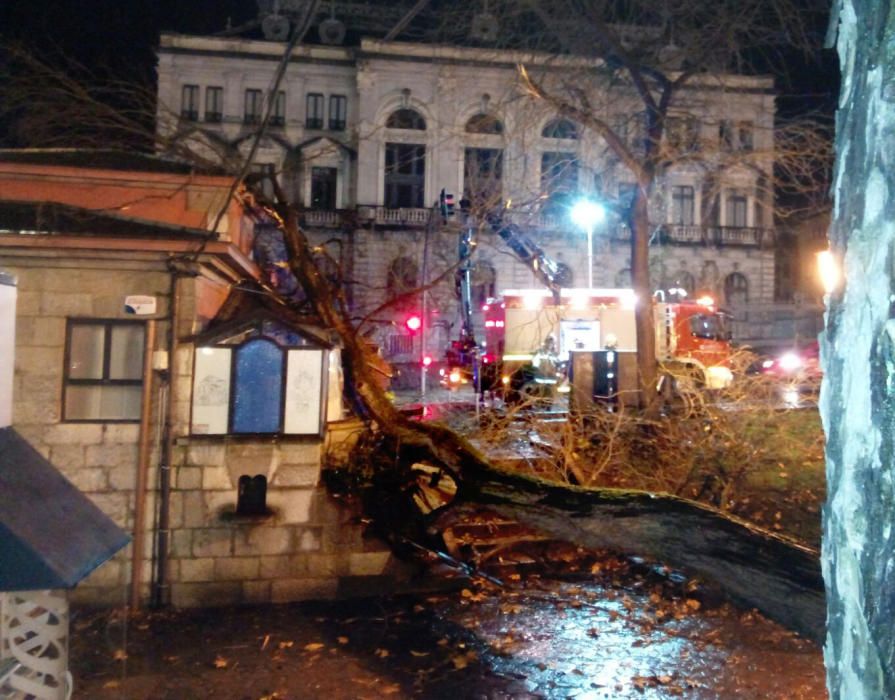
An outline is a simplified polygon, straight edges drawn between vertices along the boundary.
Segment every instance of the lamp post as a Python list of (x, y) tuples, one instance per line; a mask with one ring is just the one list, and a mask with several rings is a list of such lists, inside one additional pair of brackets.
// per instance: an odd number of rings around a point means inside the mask
[(599, 203), (586, 199), (580, 199), (573, 207), (571, 211), (571, 218), (576, 225), (585, 230), (587, 234), (588, 248), (587, 262), (588, 268), (588, 288), (593, 289), (593, 232), (596, 224), (603, 220), (605, 216), (605, 210)]

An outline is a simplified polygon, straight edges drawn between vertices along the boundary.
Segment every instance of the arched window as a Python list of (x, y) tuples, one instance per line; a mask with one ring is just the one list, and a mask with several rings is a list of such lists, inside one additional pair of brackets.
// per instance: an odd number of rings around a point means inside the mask
[(492, 115), (483, 113), (479, 113), (470, 118), (466, 124), (465, 130), (467, 133), (486, 134), (503, 134), (504, 130), (502, 122), (496, 117)]
[(547, 123), (542, 131), (543, 138), (562, 139), (578, 139), (578, 129), (577, 125), (567, 119), (561, 118), (556, 118)]
[(427, 129), (425, 120), (421, 114), (414, 109), (406, 108), (401, 108), (392, 113), (388, 118), (386, 122), (386, 127), (396, 129), (420, 130), (424, 131)]
[[(389, 299), (394, 299), (418, 288), (418, 271), (417, 264), (410, 258), (403, 256), (394, 259), (389, 267), (387, 277), (387, 294)], [(410, 297), (402, 300), (397, 305), (401, 308), (413, 306), (415, 300)]]
[[(281, 404), (279, 400), (283, 390), (284, 352), (277, 344), (269, 340), (260, 338), (251, 340), (236, 348), (233, 367), (232, 431), (236, 433), (275, 433), (281, 429)], [(274, 395), (279, 399), (274, 402), (269, 399)]]
[(693, 275), (686, 270), (681, 269), (677, 271), (672, 281), (670, 287), (673, 289), (684, 289), (689, 296), (694, 292), (695, 286), (695, 281)]
[(728, 305), (734, 306), (748, 302), (748, 280), (745, 275), (739, 272), (734, 272), (725, 277), (724, 286), (725, 300)]

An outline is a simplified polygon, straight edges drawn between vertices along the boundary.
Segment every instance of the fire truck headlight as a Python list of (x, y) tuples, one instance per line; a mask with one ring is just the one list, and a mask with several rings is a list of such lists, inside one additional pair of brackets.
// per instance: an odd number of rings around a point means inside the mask
[(722, 366), (714, 366), (706, 368), (705, 372), (706, 388), (711, 389), (721, 389), (730, 385), (733, 380), (733, 373), (728, 367)]
[(787, 352), (780, 357), (778, 362), (783, 371), (792, 372), (800, 368), (803, 364), (802, 358), (795, 353), (791, 352)]
[(455, 370), (451, 370), (449, 377), (449, 381), (454, 384), (459, 383), (461, 379), (461, 375), (459, 371)]

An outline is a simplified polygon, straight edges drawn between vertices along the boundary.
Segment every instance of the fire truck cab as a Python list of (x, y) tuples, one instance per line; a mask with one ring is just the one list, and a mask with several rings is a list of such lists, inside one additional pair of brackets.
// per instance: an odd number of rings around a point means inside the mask
[[(546, 289), (518, 289), (506, 291), (501, 299), (490, 300), (483, 308), (485, 320), (485, 344), (483, 357), (495, 364), (499, 363), (504, 380), (520, 368), (537, 362), (539, 357), (553, 351), (560, 362), (568, 361), (571, 352), (608, 350), (636, 353), (637, 337), (634, 314), (636, 298), (631, 289), (562, 289), (559, 298)], [(668, 368), (693, 374), (708, 388), (722, 388), (732, 382), (732, 374), (727, 364), (731, 350), (723, 314), (718, 313), (710, 299), (705, 298), (694, 301), (655, 302), (654, 310), (656, 332), (657, 360)]]

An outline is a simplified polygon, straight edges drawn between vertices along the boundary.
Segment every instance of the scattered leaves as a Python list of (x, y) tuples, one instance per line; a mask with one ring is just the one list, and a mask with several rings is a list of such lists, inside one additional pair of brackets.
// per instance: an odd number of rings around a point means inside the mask
[[(322, 643), (310, 643), (305, 645), (303, 649), (308, 652), (315, 652), (323, 649), (325, 645)], [(283, 648), (281, 642), (280, 648)], [(291, 647), (291, 641), (290, 644)]]
[(228, 668), (229, 664), (229, 660), (217, 654), (213, 662), (213, 667), (217, 669), (224, 669)]

